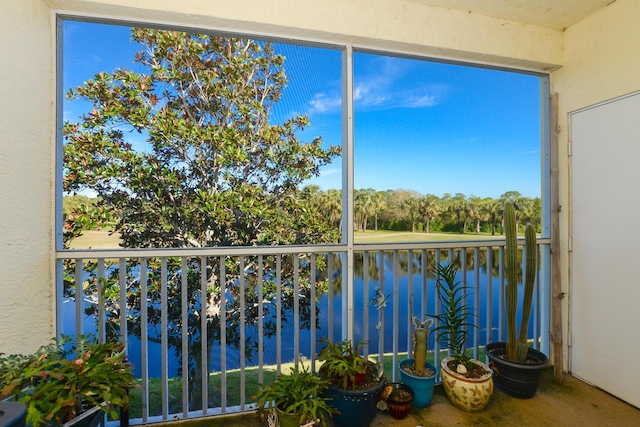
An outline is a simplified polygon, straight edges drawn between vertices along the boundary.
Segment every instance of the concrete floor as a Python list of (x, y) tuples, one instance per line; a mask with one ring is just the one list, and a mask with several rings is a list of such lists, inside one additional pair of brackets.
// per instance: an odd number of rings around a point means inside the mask
[[(537, 394), (534, 398), (524, 400), (513, 398), (496, 389), (489, 404), (484, 411), (474, 414), (464, 412), (454, 407), (445, 396), (441, 386), (436, 386), (433, 400), (430, 406), (424, 409), (413, 408), (405, 420), (395, 420), (386, 413), (378, 413), (370, 427), (388, 426), (401, 427), (486, 426), (522, 427), (533, 426), (566, 427), (574, 426), (587, 427), (592, 426), (613, 427), (640, 426), (640, 410), (622, 401), (567, 374), (562, 385), (555, 384), (552, 369), (545, 372)], [(167, 427), (191, 427), (210, 426), (239, 427), (243, 426), (256, 427), (266, 427), (259, 422), (255, 414), (246, 414), (239, 416), (229, 416), (163, 424)]]

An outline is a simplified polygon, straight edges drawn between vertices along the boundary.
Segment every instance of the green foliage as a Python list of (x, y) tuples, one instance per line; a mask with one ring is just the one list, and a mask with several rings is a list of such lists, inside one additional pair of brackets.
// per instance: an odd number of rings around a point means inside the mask
[(507, 356), (510, 360), (524, 362), (526, 358), (528, 346), (527, 333), (532, 304), (533, 292), (537, 267), (537, 250), (535, 230), (531, 224), (527, 224), (525, 231), (525, 268), (524, 289), (522, 307), (522, 315), (519, 332), (516, 328), (516, 321), (518, 301), (518, 281), (520, 265), (518, 261), (518, 252), (515, 208), (512, 201), (508, 200), (504, 207), (504, 217), (506, 241), (505, 258), (507, 282), (505, 295), (506, 301), (507, 331)]
[(36, 427), (49, 423), (60, 425), (93, 406), (99, 406), (112, 417), (118, 419), (118, 408), (129, 408), (129, 390), (136, 386), (122, 343), (111, 341), (100, 344), (85, 336), (81, 336), (74, 340), (63, 338), (39, 349), (36, 353), (29, 355), (0, 355), (0, 400), (11, 398), (27, 404), (27, 420), (32, 426)]
[[(99, 73), (79, 87), (68, 89), (67, 98), (88, 103), (92, 107), (77, 121), (64, 123), (64, 165), (63, 190), (69, 195), (89, 188), (99, 200), (65, 217), (65, 242), (102, 221), (112, 221), (126, 248), (146, 248), (324, 244), (339, 242), (339, 231), (313, 206), (311, 198), (298, 187), (307, 180), (319, 175), (320, 168), (340, 156), (340, 147), (325, 146), (320, 136), (305, 142), (296, 136), (310, 124), (306, 116), (294, 116), (279, 123), (272, 122), (271, 109), (280, 100), (287, 83), (283, 57), (274, 51), (272, 44), (253, 40), (133, 27), (132, 38), (141, 48), (135, 58), (137, 73), (125, 68)], [(177, 258), (167, 259), (168, 343), (179, 353), (182, 348), (181, 330), (188, 329), (189, 367), (190, 386), (198, 383), (203, 372), (201, 339), (206, 341), (206, 352), (220, 339), (221, 315), (213, 312), (207, 316), (207, 336), (201, 337), (201, 278), (206, 278), (208, 291), (202, 303), (216, 308), (226, 294), (227, 345), (240, 346), (240, 304), (245, 304), (247, 325), (257, 320), (257, 306), (275, 302), (275, 287), (268, 284), (279, 276), (282, 289), (293, 288), (294, 266), (291, 259), (278, 264), (266, 258), (263, 273), (267, 284), (263, 300), (258, 302), (256, 292), (241, 301), (238, 277), (248, 271), (257, 271), (258, 257), (226, 258), (224, 286), (220, 287), (221, 263), (209, 262), (204, 268), (199, 259), (189, 260), (185, 269)], [(161, 298), (161, 260), (148, 259), (147, 296), (143, 299), (134, 261), (127, 265), (127, 312), (136, 313), (147, 303), (150, 325), (160, 324), (164, 315), (156, 309)], [(188, 325), (182, 325), (182, 273), (188, 276)], [(137, 335), (149, 325), (141, 325), (139, 316), (129, 316), (129, 331)], [(323, 286), (301, 277), (299, 299), (305, 298), (311, 286)], [(117, 301), (107, 301), (110, 318), (119, 319), (122, 308)], [(292, 310), (295, 297), (285, 291), (282, 310)], [(109, 282), (117, 286), (118, 266), (109, 269)], [(201, 403), (196, 387), (190, 392), (193, 408)], [(299, 262), (309, 262), (309, 256), (302, 255)], [(96, 276), (94, 265), (85, 266)], [(136, 142), (147, 140), (141, 149)], [(269, 335), (270, 322), (265, 322)]]
[(302, 425), (320, 418), (323, 425), (326, 425), (326, 417), (339, 412), (327, 403), (328, 399), (321, 397), (323, 391), (327, 389), (331, 384), (328, 379), (324, 379), (310, 372), (303, 364), (302, 368), (294, 367), (288, 375), (279, 375), (274, 382), (267, 386), (261, 386), (260, 390), (253, 396), (259, 408), (270, 408), (274, 405), (282, 411), (299, 417), (299, 424)]
[(371, 363), (359, 354), (365, 343), (359, 343), (354, 347), (351, 341), (347, 340), (336, 343), (324, 339), (320, 341), (326, 345), (322, 349), (318, 355), (318, 360), (323, 362), (319, 372), (321, 376), (329, 380), (331, 384), (337, 384), (346, 391), (349, 387), (355, 391), (356, 385), (356, 376), (366, 374)]
[[(275, 53), (270, 43), (260, 43), (253, 40), (191, 34), (181, 32), (134, 28), (131, 37), (144, 48), (135, 57), (143, 74), (119, 68), (111, 73), (101, 72), (81, 86), (68, 90), (68, 98), (88, 101), (93, 107), (78, 123), (66, 122), (64, 128), (64, 191), (73, 192), (88, 188), (96, 192), (100, 198), (95, 208), (107, 207), (115, 219), (125, 247), (179, 247), (269, 244), (302, 244), (320, 236), (315, 227), (323, 228), (322, 217), (309, 210), (298, 194), (300, 183), (319, 174), (319, 169), (339, 155), (340, 147), (324, 148), (320, 137), (303, 144), (295, 134), (309, 124), (306, 116), (295, 116), (280, 124), (269, 123), (269, 110), (280, 98), (287, 81), (283, 66), (284, 57)], [(149, 149), (137, 151), (129, 140), (128, 133), (137, 133), (147, 138)]]
[(431, 316), (438, 320), (438, 326), (433, 330), (439, 343), (450, 352), (457, 364), (463, 364), (470, 370), (472, 366), (470, 358), (466, 353), (466, 344), (473, 328), (478, 327), (467, 320), (473, 315), (466, 301), (468, 287), (463, 280), (455, 280), (458, 269), (452, 262), (448, 264), (434, 264), (433, 273), (436, 278), (436, 287), (441, 309), (441, 314)]

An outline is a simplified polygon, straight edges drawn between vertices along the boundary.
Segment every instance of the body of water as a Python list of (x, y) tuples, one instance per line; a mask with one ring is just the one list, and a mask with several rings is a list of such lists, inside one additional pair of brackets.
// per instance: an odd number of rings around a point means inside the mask
[[(384, 259), (384, 282), (380, 282), (380, 251), (370, 258), (371, 273), (366, 285), (361, 271), (356, 275), (354, 283), (354, 333), (357, 341), (363, 341), (367, 334), (368, 353), (376, 353), (379, 346), (379, 337), (383, 334), (384, 352), (393, 352), (396, 337), (399, 352), (406, 352), (411, 346), (410, 322), (413, 315), (423, 319), (422, 313), (433, 314), (437, 309), (434, 278), (428, 278), (425, 287), (420, 269), (420, 252), (415, 253), (412, 260), (397, 260), (392, 252), (386, 252)], [(478, 345), (485, 345), (488, 339), (496, 342), (503, 339), (498, 333), (501, 284), (493, 268), (490, 281), (486, 271), (486, 265), (481, 264), (478, 274), (473, 268), (467, 268), (465, 280), (469, 287), (467, 298), (470, 308), (479, 307), (473, 320), (478, 326)], [(316, 340), (333, 336), (333, 341), (341, 340), (342, 324), (342, 288), (339, 280), (335, 280), (330, 293), (319, 295)], [(294, 360), (294, 324), (291, 312), (283, 316), (281, 362)], [(149, 377), (158, 377), (162, 376), (161, 353), (161, 344), (154, 342), (148, 342)], [(141, 376), (141, 341), (136, 336), (130, 335), (128, 341), (130, 359), (134, 366), (136, 376)], [(75, 332), (75, 309), (72, 299), (64, 304), (64, 333), (70, 334)], [(276, 337), (264, 337), (264, 364), (273, 364), (277, 363), (277, 352)], [(300, 354), (307, 358), (311, 356), (311, 332), (308, 328), (299, 330)], [(226, 369), (240, 368), (240, 350), (227, 344), (226, 351)], [(168, 377), (176, 376), (180, 365), (178, 356), (173, 348), (168, 348)], [(220, 371), (222, 355), (219, 343), (214, 343), (210, 371)], [(252, 325), (245, 328), (246, 339), (258, 343), (258, 325)], [(85, 316), (83, 320), (84, 332), (95, 331), (95, 316)], [(377, 295), (378, 289), (382, 291), (386, 305), (381, 311), (372, 301)], [(252, 359), (245, 359), (245, 366), (258, 365), (258, 355), (254, 353)], [(394, 278), (394, 265), (401, 270), (397, 282)], [(429, 348), (434, 349), (434, 334), (430, 334)], [(380, 312), (384, 319), (382, 328), (378, 329)], [(412, 266), (411, 278), (408, 273), (408, 263)], [(397, 319), (394, 325), (394, 306), (397, 311)], [(364, 322), (365, 312), (368, 313), (368, 324)], [(491, 313), (487, 312), (489, 299), (491, 303)], [(462, 273), (458, 272), (458, 279), (462, 280)], [(274, 317), (262, 321), (276, 321)], [(316, 351), (322, 346), (318, 341)], [(340, 277), (339, 270), (333, 277)]]

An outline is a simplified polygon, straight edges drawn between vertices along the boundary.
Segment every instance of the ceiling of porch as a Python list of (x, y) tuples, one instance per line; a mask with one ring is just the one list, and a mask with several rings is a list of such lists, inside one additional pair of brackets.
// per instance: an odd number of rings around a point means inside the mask
[(558, 29), (563, 29), (569, 27), (595, 11), (617, 0), (489, 0), (404, 0), (410, 2), (460, 11), (546, 27)]

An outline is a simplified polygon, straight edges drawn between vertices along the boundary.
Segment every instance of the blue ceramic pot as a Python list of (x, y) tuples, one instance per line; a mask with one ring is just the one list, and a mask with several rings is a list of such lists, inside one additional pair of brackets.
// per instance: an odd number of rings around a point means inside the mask
[(435, 373), (431, 376), (427, 377), (421, 377), (410, 374), (404, 371), (403, 366), (408, 365), (414, 365), (414, 359), (407, 359), (400, 362), (398, 366), (400, 371), (402, 383), (410, 387), (414, 392), (413, 406), (419, 408), (425, 408), (430, 404), (433, 396), (433, 392), (437, 375), (437, 368), (433, 365), (429, 363), (425, 363), (425, 367), (430, 369)]
[(323, 392), (323, 397), (331, 399), (328, 403), (340, 411), (340, 413), (333, 416), (336, 427), (368, 427), (371, 423), (377, 412), (376, 405), (379, 400), (386, 382), (383, 378), (376, 386), (370, 389), (353, 391), (349, 390), (344, 390), (335, 386), (331, 386)]

